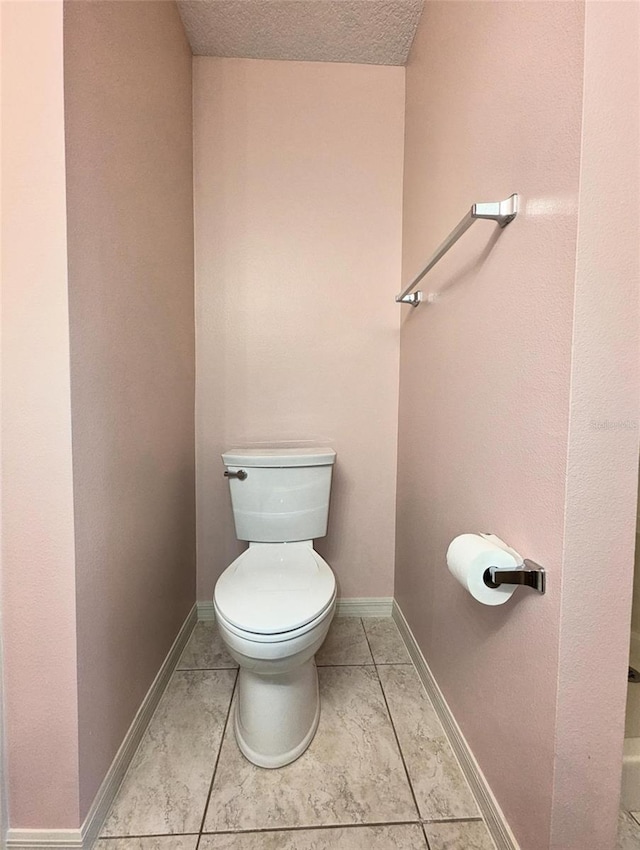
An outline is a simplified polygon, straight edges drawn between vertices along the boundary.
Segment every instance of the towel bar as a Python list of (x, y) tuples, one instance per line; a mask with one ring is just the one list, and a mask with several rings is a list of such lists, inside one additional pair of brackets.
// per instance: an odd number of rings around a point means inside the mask
[(449, 235), (441, 244), (423, 269), (401, 293), (394, 298), (396, 302), (409, 304), (415, 307), (424, 300), (422, 292), (411, 292), (414, 288), (448, 251), (477, 219), (493, 220), (497, 222), (501, 228), (505, 227), (516, 217), (518, 210), (518, 194), (513, 194), (504, 201), (474, 204), (468, 212)]

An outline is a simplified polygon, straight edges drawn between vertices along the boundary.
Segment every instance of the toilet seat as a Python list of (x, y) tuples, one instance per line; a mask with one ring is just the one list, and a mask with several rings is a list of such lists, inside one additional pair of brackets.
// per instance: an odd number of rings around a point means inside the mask
[(332, 570), (313, 548), (311, 541), (289, 543), (254, 543), (227, 568), (216, 583), (214, 598), (216, 613), (230, 631), (254, 641), (269, 642), (292, 639), (312, 629), (334, 603), (336, 594), (336, 582)]
[(258, 644), (286, 644), (311, 632), (326, 619), (328, 615), (333, 615), (337, 593), (334, 592), (333, 597), (324, 609), (311, 621), (297, 629), (279, 633), (265, 634), (246, 631), (232, 624), (224, 618), (214, 601), (214, 605), (217, 621), (220, 627), (246, 641)]

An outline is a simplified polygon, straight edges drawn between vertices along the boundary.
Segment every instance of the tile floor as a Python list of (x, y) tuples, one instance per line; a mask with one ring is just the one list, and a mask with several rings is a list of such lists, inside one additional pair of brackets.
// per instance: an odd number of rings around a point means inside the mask
[(617, 850), (640, 850), (640, 812), (627, 812), (621, 811), (619, 817)]
[(236, 685), (236, 666), (221, 644), (214, 623), (198, 623), (118, 793), (94, 850), (417, 850), (496, 850), (432, 706), (422, 686), (392, 619), (336, 618), (318, 658), (322, 706), (320, 725), (312, 745), (298, 761), (277, 771), (261, 770), (245, 760), (237, 748), (229, 719)]

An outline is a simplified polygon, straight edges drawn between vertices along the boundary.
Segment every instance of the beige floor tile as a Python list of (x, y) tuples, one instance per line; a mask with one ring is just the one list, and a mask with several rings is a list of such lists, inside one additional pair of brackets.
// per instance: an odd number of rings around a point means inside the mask
[(356, 617), (334, 617), (328, 634), (323, 645), (316, 656), (317, 666), (350, 665), (360, 665), (373, 664), (373, 661), (361, 619)]
[(441, 724), (413, 666), (408, 665), (378, 667), (379, 674), (422, 817), (428, 819), (463, 818), (480, 816), (476, 804), (447, 739)]
[(196, 850), (198, 835), (157, 836), (138, 838), (103, 838), (95, 843), (93, 850)]
[(618, 824), (618, 832), (616, 850), (640, 850), (640, 826), (628, 812), (620, 812)]
[(177, 665), (177, 669), (214, 669), (237, 668), (237, 664), (227, 651), (221, 639), (215, 622), (209, 621), (199, 621), (196, 625)]
[(103, 828), (103, 836), (133, 836), (197, 832), (200, 826), (236, 675), (232, 670), (214, 671), (181, 671), (174, 674), (133, 760)]
[(364, 618), (363, 623), (373, 656), (375, 664), (412, 663), (403, 640), (393, 619), (388, 617), (386, 618)]
[(335, 850), (395, 850), (425, 850), (427, 846), (421, 827), (417, 825), (397, 825), (393, 826), (357, 827), (265, 832), (203, 836), (198, 850)]
[(430, 850), (495, 850), (495, 846), (484, 823), (480, 821), (473, 822), (425, 824), (425, 828)]
[(309, 749), (296, 762), (278, 770), (264, 770), (251, 765), (239, 752), (230, 724), (225, 735), (205, 823), (205, 832), (236, 830), (408, 821), (417, 819), (417, 815), (374, 667), (320, 667), (321, 715), (318, 731)]

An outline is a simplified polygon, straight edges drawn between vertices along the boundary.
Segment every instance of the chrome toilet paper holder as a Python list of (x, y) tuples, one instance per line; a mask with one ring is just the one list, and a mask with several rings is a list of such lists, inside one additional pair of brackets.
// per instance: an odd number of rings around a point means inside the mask
[(510, 567), (497, 567), (491, 566), (485, 570), (483, 577), (484, 583), (489, 587), (494, 589), (502, 585), (521, 585), (529, 587), (542, 594), (546, 592), (546, 576), (544, 568), (529, 559), (524, 559), (522, 567), (514, 569)]

